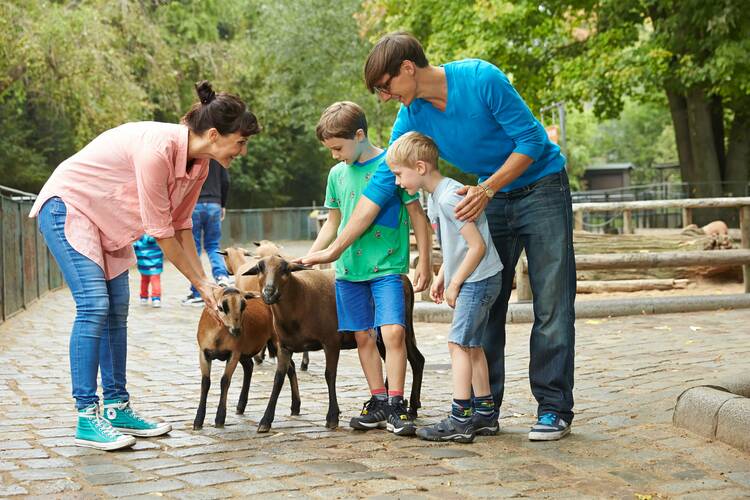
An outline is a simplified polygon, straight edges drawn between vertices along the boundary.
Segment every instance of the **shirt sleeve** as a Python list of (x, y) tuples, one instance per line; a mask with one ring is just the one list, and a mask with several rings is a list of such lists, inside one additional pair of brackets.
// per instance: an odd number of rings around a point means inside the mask
[(172, 222), (171, 205), (168, 190), (169, 171), (171, 167), (171, 163), (163, 152), (150, 147), (143, 147), (133, 156), (134, 166), (140, 209), (140, 213), (145, 232), (159, 239), (175, 236)]
[(398, 193), (401, 201), (405, 206), (413, 202), (418, 201), (420, 197), (419, 192), (415, 193), (414, 195), (410, 195), (407, 191), (402, 188), (398, 188)]
[(363, 192), (363, 195), (382, 208), (396, 192), (398, 188), (395, 180), (395, 176), (390, 170), (386, 162), (384, 160), (378, 167)]
[(209, 171), (208, 165), (203, 166), (203, 173), (195, 179), (180, 203), (174, 209), (172, 214), (173, 220), (173, 230), (181, 230), (190, 229), (193, 227), (192, 220), (192, 214), (201, 192), (201, 189), (208, 175)]
[(462, 201), (463, 197), (455, 192), (455, 190), (450, 190), (452, 191), (442, 193), (438, 201), (440, 208), (440, 213), (439, 217), (451, 222), (459, 232), (466, 223), (466, 221), (462, 221), (456, 218), (455, 213), (455, 209), (459, 202)]
[(324, 205), (327, 208), (336, 209), (340, 209), (340, 205), (336, 190), (335, 183), (335, 176), (332, 168), (328, 175), (327, 182)]
[(495, 65), (487, 64), (479, 68), (477, 75), (478, 82), (481, 95), (495, 119), (515, 144), (513, 152), (523, 154), (530, 157), (535, 161), (542, 155), (547, 141), (546, 133), (541, 125), (535, 118), (526, 104), (505, 75)]

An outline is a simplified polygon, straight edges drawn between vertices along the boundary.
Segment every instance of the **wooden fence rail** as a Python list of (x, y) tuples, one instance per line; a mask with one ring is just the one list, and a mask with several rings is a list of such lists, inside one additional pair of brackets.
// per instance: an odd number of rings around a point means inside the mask
[[(709, 198), (643, 201), (591, 203), (573, 203), (574, 225), (577, 230), (583, 229), (583, 213), (588, 212), (606, 212), (623, 211), (624, 231), (627, 235), (633, 233), (632, 223), (632, 211), (671, 208), (681, 208), (683, 212), (683, 221), (688, 225), (692, 220), (692, 210), (704, 208), (738, 208), (740, 217), (741, 248), (733, 250), (695, 251), (678, 252), (601, 254), (576, 255), (576, 270), (609, 269), (623, 269), (653, 267), (681, 267), (715, 265), (742, 265), (744, 286), (744, 291), (750, 294), (750, 197), (736, 197), (732, 198)], [(517, 267), (517, 296), (519, 301), (531, 301), (532, 295), (528, 275), (528, 263), (525, 257), (521, 257)]]

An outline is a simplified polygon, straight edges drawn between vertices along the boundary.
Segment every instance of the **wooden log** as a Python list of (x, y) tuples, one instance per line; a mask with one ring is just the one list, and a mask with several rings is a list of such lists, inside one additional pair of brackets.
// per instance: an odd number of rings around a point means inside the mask
[(686, 227), (692, 224), (693, 224), (692, 209), (688, 207), (686, 207), (682, 209), (682, 223), (683, 227)]
[(582, 231), (584, 228), (583, 219), (584, 213), (583, 211), (579, 211), (574, 213), (574, 229), (578, 231)]
[(623, 213), (623, 234), (634, 234), (632, 222), (632, 210), (625, 210)]
[[(750, 225), (750, 206), (743, 206), (740, 210), (740, 221), (741, 243), (741, 248), (750, 251)], [(745, 293), (750, 293), (750, 265), (747, 264), (743, 266), (743, 273), (744, 289)]]
[[(720, 250), (677, 252), (633, 253), (603, 254), (590, 254), (576, 255), (576, 270), (605, 269), (619, 269), (698, 266), (741, 265), (750, 264), (750, 249), (733, 249), (731, 250)], [(527, 261), (523, 259), (523, 267), (527, 269)]]
[(729, 197), (727, 198), (704, 198), (661, 200), (618, 202), (574, 203), (572, 206), (574, 212), (593, 212), (598, 211), (600, 212), (630, 210), (648, 210), (666, 208), (737, 208), (745, 206), (750, 206), (750, 197)]
[(668, 290), (685, 288), (689, 284), (689, 280), (685, 279), (638, 279), (634, 280), (618, 280), (584, 281), (582, 280), (577, 282), (577, 293), (583, 293), (631, 292), (649, 290)]

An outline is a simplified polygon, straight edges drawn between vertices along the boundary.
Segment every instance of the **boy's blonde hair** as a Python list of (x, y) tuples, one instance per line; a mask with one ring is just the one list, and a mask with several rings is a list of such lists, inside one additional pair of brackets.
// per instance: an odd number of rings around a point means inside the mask
[(353, 102), (347, 101), (341, 101), (330, 105), (322, 114), (316, 128), (316, 134), (319, 141), (324, 141), (333, 138), (354, 139), (357, 130), (362, 129), (366, 136), (368, 130), (366, 117), (364, 111), (360, 106)]
[(404, 167), (410, 168), (414, 168), (417, 161), (422, 161), (431, 165), (436, 168), (438, 163), (439, 151), (437, 146), (431, 138), (421, 133), (412, 131), (403, 135), (390, 145), (387, 151), (386, 162), (390, 165), (397, 164)]

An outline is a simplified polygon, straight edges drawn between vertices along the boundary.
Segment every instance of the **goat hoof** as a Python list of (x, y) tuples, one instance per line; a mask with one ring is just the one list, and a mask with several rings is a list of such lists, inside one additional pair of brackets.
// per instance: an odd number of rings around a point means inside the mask
[(245, 410), (243, 409), (241, 409), (237, 408), (236, 410), (236, 414), (239, 415), (243, 415)]
[(267, 433), (270, 431), (271, 425), (269, 424), (262, 423), (258, 425), (257, 433)]
[(193, 426), (193, 430), (201, 430), (203, 427), (203, 425), (201, 424), (194, 423)]
[(216, 422), (215, 424), (215, 428), (224, 428), (224, 424), (223, 422), (219, 423), (221, 422)]
[(302, 364), (300, 368), (301, 371), (308, 371), (308, 365), (306, 364)]
[(336, 421), (334, 421), (326, 422), (326, 428), (330, 429), (332, 430), (337, 428), (339, 423), (337, 419)]

